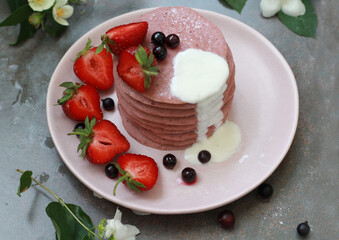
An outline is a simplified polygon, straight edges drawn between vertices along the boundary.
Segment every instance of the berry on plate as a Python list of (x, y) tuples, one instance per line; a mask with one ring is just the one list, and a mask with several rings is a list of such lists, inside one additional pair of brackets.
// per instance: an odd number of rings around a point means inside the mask
[(99, 94), (95, 88), (89, 85), (84, 85), (77, 83), (68, 82), (64, 82), (59, 86), (66, 88), (63, 94), (63, 98), (58, 99), (57, 104), (62, 105), (62, 108), (67, 117), (73, 120), (83, 122), (87, 116), (91, 119), (94, 117), (98, 120), (100, 120), (104, 117), (100, 106), (100, 98)]
[(103, 120), (96, 122), (96, 119), (94, 117), (90, 122), (88, 118), (85, 119), (85, 129), (75, 129), (67, 135), (78, 135), (80, 140), (77, 151), (82, 150), (81, 156), (88, 159), (91, 163), (96, 164), (105, 164), (113, 160), (114, 157), (127, 151), (130, 147), (130, 145), (126, 138), (120, 132), (117, 127), (113, 123), (108, 120)]
[(104, 47), (109, 48), (114, 55), (119, 56), (123, 50), (133, 46), (137, 46), (143, 42), (146, 36), (148, 28), (148, 22), (135, 22), (124, 25), (120, 25), (112, 28), (106, 32), (106, 34), (101, 36), (102, 44), (98, 47), (100, 48)]
[(111, 53), (104, 48), (99, 52), (101, 53), (97, 53), (97, 48), (90, 45), (91, 41), (89, 38), (85, 48), (80, 52), (78, 54), (73, 67), (74, 72), (79, 79), (85, 83), (93, 86), (100, 90), (106, 90), (112, 87), (114, 82), (113, 71), (113, 62)]
[(113, 194), (115, 195), (118, 184), (122, 182), (129, 188), (137, 192), (143, 191), (147, 191), (153, 188), (158, 178), (158, 168), (156, 163), (153, 159), (145, 155), (131, 154), (128, 153), (120, 156), (115, 164), (119, 171), (119, 175), (121, 176), (117, 182), (114, 188)]
[(142, 47), (140, 44), (139, 47), (135, 46), (127, 49), (122, 52), (120, 56), (117, 68), (117, 71), (122, 80), (126, 82), (129, 86), (143, 93), (147, 88), (148, 89), (151, 83), (152, 76), (156, 76), (159, 72), (159, 68), (155, 66), (156, 62), (153, 55), (148, 48)]

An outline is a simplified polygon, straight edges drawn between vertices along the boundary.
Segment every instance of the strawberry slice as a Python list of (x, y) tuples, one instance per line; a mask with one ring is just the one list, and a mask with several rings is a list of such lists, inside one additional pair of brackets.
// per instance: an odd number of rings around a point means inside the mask
[(117, 127), (113, 123), (108, 120), (103, 120), (96, 122), (96, 119), (94, 117), (90, 122), (88, 118), (85, 119), (85, 129), (75, 129), (67, 135), (78, 135), (80, 140), (77, 151), (82, 150), (81, 156), (88, 159), (91, 163), (96, 164), (105, 164), (111, 161), (119, 154), (126, 152), (130, 147), (130, 145), (126, 138), (121, 134)]
[(99, 94), (95, 88), (89, 85), (84, 85), (77, 83), (68, 82), (64, 82), (59, 86), (66, 88), (63, 94), (63, 98), (58, 99), (57, 104), (62, 105), (62, 108), (66, 116), (71, 119), (77, 121), (84, 121), (87, 116), (91, 119), (94, 117), (99, 120), (103, 119), (103, 114), (100, 105), (100, 98)]
[(143, 42), (146, 36), (148, 28), (148, 22), (135, 22), (124, 25), (120, 25), (110, 29), (106, 33), (106, 34), (101, 36), (102, 43), (99, 48), (105, 47), (111, 50), (114, 55), (119, 56), (123, 50), (128, 48), (132, 46), (137, 46)]
[(158, 168), (156, 163), (153, 159), (145, 155), (131, 154), (128, 153), (120, 156), (115, 164), (119, 171), (119, 175), (121, 176), (115, 185), (113, 192), (115, 196), (117, 185), (122, 182), (129, 188), (137, 192), (143, 191), (147, 191), (153, 188), (158, 178)]
[(159, 72), (158, 66), (155, 66), (156, 62), (154, 56), (148, 48), (140, 46), (138, 47), (134, 46), (123, 51), (120, 56), (118, 64), (117, 69), (118, 74), (121, 78), (124, 81), (130, 86), (138, 91), (143, 92), (148, 89), (150, 85), (152, 80), (152, 76), (156, 76)]
[(96, 54), (98, 48), (90, 46), (91, 40), (89, 38), (85, 48), (80, 52), (78, 54), (73, 67), (74, 72), (79, 79), (85, 83), (93, 86), (100, 90), (106, 90), (112, 87), (114, 82), (113, 71), (113, 62), (111, 53), (106, 50), (104, 47), (101, 52)]

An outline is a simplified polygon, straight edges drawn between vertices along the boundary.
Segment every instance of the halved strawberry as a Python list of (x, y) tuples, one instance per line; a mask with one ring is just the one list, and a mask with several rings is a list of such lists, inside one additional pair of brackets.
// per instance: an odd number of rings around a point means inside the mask
[(91, 41), (89, 38), (85, 48), (78, 54), (73, 67), (74, 72), (79, 79), (85, 83), (93, 86), (100, 90), (106, 90), (112, 87), (114, 82), (113, 71), (113, 62), (111, 53), (106, 50), (105, 48), (101, 49), (100, 53), (96, 54), (97, 48), (90, 45)]
[(68, 135), (78, 135), (80, 140), (77, 151), (82, 150), (81, 156), (87, 158), (91, 163), (96, 164), (105, 164), (113, 160), (113, 158), (119, 154), (126, 152), (130, 147), (130, 145), (126, 138), (121, 134), (117, 127), (113, 123), (108, 120), (103, 120), (96, 122), (96, 118), (93, 118), (90, 123), (87, 117), (85, 120), (85, 129), (75, 129)]
[(94, 117), (99, 120), (103, 119), (103, 114), (100, 105), (100, 97), (98, 91), (93, 87), (89, 85), (84, 85), (77, 83), (68, 82), (64, 82), (59, 86), (67, 88), (66, 89), (63, 94), (62, 98), (58, 99), (57, 104), (62, 105), (62, 108), (67, 117), (73, 120), (78, 121), (84, 121), (87, 116), (91, 119)]
[(115, 196), (116, 189), (119, 183), (122, 182), (129, 188), (137, 192), (143, 191), (147, 191), (153, 188), (158, 178), (158, 168), (156, 163), (153, 159), (145, 155), (131, 154), (128, 153), (120, 156), (115, 164), (119, 171), (119, 175), (121, 176), (117, 182), (114, 188), (113, 193)]
[(134, 46), (123, 51), (120, 56), (118, 64), (117, 69), (118, 74), (121, 78), (124, 81), (130, 86), (138, 91), (143, 92), (148, 89), (151, 83), (152, 77), (159, 73), (158, 67), (155, 66), (156, 61), (153, 55), (148, 48), (140, 46), (138, 47)]
[(100, 46), (108, 48), (112, 51), (113, 54), (119, 56), (122, 51), (132, 46), (137, 46), (143, 42), (146, 36), (148, 28), (148, 22), (135, 22), (124, 25), (120, 25), (112, 28), (106, 32), (106, 34), (101, 36), (102, 42)]

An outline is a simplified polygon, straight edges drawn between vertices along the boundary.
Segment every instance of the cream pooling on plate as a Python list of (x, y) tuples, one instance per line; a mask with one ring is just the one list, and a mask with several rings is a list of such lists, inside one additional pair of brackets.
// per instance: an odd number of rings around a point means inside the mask
[(217, 128), (222, 124), (222, 120), (224, 116), (220, 108), (224, 105), (223, 98), (223, 94), (227, 87), (225, 80), (229, 75), (229, 70), (228, 65), (225, 59), (214, 53), (197, 49), (190, 48), (178, 53), (173, 60), (173, 66), (174, 74), (171, 80), (171, 91), (174, 96), (185, 102), (193, 104), (197, 104), (196, 109), (198, 121), (198, 127), (197, 132), (199, 141), (204, 140), (209, 126), (213, 125)]

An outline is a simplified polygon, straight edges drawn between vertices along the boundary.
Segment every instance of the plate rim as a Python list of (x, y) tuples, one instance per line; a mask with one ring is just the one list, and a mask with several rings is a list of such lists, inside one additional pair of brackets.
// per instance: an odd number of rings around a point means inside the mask
[(297, 84), (295, 77), (291, 68), (286, 60), (276, 47), (264, 36), (259, 32), (246, 24), (238, 20), (223, 14), (208, 10), (195, 8), (192, 8), (200, 14), (206, 17), (206, 15), (216, 15), (216, 17), (224, 18), (236, 24), (240, 25), (252, 34), (259, 38), (262, 43), (263, 41), (278, 58), (281, 63), (282, 63), (290, 78), (293, 89), (293, 94), (295, 98), (295, 106), (294, 104), (295, 111), (293, 114), (294, 123), (290, 133), (288, 141), (282, 151), (279, 161), (276, 161), (275, 164), (271, 165), (271, 170), (269, 171), (257, 181), (257, 183), (248, 188), (241, 193), (227, 201), (213, 203), (205, 206), (192, 208), (183, 210), (155, 209), (147, 209), (131, 204), (128, 202), (126, 203), (119, 199), (109, 199), (105, 197), (106, 193), (102, 193), (96, 189), (95, 189), (87, 182), (77, 172), (64, 158), (60, 144), (54, 140), (56, 138), (51, 127), (51, 113), (50, 106), (53, 105), (50, 98), (52, 90), (52, 81), (61, 64), (69, 51), (80, 41), (85, 38), (98, 28), (117, 18), (121, 18), (133, 14), (138, 14), (140, 15), (156, 9), (157, 7), (152, 8), (145, 8), (132, 11), (113, 17), (90, 29), (71, 45), (60, 60), (51, 77), (48, 87), (46, 97), (46, 112), (48, 128), (57, 151), (60, 157), (66, 166), (79, 181), (92, 191), (105, 198), (106, 200), (127, 208), (138, 211), (154, 214), (165, 214), (169, 215), (178, 214), (186, 214), (202, 212), (217, 208), (226, 205), (239, 199), (255, 189), (256, 188), (269, 177), (270, 177), (284, 159), (292, 144), (296, 133), (299, 117), (299, 96)]

